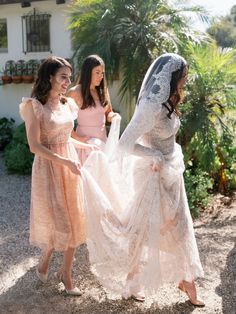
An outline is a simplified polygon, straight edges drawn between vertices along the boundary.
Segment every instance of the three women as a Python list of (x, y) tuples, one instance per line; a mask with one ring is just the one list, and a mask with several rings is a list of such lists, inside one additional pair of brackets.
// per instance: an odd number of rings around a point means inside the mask
[[(97, 169), (105, 169), (103, 158), (97, 159), (98, 153), (90, 154), (87, 169), (82, 169), (84, 183), (85, 209), (87, 221), (87, 242), (93, 271), (109, 293), (121, 294), (126, 298), (131, 296), (140, 301), (144, 301), (146, 295), (155, 294), (160, 286), (167, 281), (177, 282), (180, 289), (186, 292), (192, 304), (203, 307), (205, 303), (198, 298), (194, 282), (195, 278), (203, 275), (186, 196), (183, 179), (184, 164), (181, 149), (174, 139), (180, 125), (178, 106), (182, 98), (182, 89), (186, 79), (188, 69), (186, 61), (177, 54), (164, 54), (155, 60), (147, 71), (140, 91), (134, 116), (120, 139), (116, 155), (121, 163), (126, 159), (128, 165), (133, 165), (132, 180), (123, 184), (130, 189), (132, 197), (122, 202), (122, 213), (117, 213), (116, 209), (121, 207), (113, 193), (105, 195), (101, 185), (108, 185), (107, 180), (100, 180), (98, 187), (92, 173)], [(67, 89), (71, 67), (56, 57), (61, 65), (53, 71), (48, 70), (46, 76), (49, 88), (45, 89), (43, 80), (38, 79), (33, 90), (34, 99), (23, 102), (21, 111), (26, 124), (29, 143), (32, 150), (36, 155), (33, 171), (32, 198), (32, 214), (31, 243), (47, 246), (46, 252), (38, 268), (38, 275), (46, 277), (50, 255), (53, 248), (66, 249), (63, 265), (57, 276), (63, 280), (68, 292), (80, 294), (71, 283), (71, 268), (74, 249), (82, 240), (81, 232), (83, 223), (81, 218), (82, 198), (79, 161), (71, 144), (70, 133), (73, 126), (72, 120), (77, 116), (73, 113), (78, 111), (70, 100), (60, 96)], [(80, 113), (87, 109), (101, 116), (100, 125), (82, 125), (87, 118), (78, 121), (77, 138), (86, 142), (90, 136), (105, 140), (104, 123), (104, 115), (112, 113), (106, 90), (101, 85), (104, 70), (99, 60), (97, 65), (89, 71), (84, 89), (82, 81), (68, 93), (74, 97), (81, 108)], [(118, 197), (123, 198), (122, 187), (111, 181), (110, 188), (114, 187)], [(94, 147), (74, 141), (80, 150)], [(36, 195), (38, 190), (47, 199), (46, 203)], [(42, 241), (39, 235), (45, 228), (46, 240)], [(74, 182), (71, 189), (66, 190), (68, 181)], [(61, 213), (62, 219), (57, 219), (57, 212)], [(33, 204), (42, 210), (37, 212)], [(94, 126), (96, 133), (90, 133)], [(124, 173), (114, 175), (125, 177)], [(49, 221), (49, 232), (46, 227)], [(39, 70), (39, 77), (43, 76)]]

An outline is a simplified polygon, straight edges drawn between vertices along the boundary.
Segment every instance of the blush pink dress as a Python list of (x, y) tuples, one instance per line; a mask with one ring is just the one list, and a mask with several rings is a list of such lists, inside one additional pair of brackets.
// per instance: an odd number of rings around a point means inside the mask
[[(32, 170), (31, 211), (30, 212), (30, 243), (43, 249), (50, 248), (60, 251), (66, 250), (70, 247), (77, 247), (85, 241), (85, 235), (83, 205), (83, 199), (82, 180), (80, 176), (72, 173), (69, 168), (42, 157), (36, 154), (34, 160)], [(28, 106), (27, 102), (30, 100), (36, 117), (40, 122), (40, 138), (41, 144), (57, 154), (74, 160), (78, 160), (78, 156), (75, 148), (71, 140), (71, 132), (79, 109), (72, 99), (68, 99), (67, 104), (61, 104), (52, 110), (48, 106), (47, 104), (43, 105), (35, 99), (23, 98), (20, 108), (20, 113), (23, 120)]]
[[(80, 109), (78, 113), (77, 122), (78, 124), (76, 130), (77, 134), (82, 137), (88, 137), (92, 140), (97, 139), (101, 140), (103, 142), (101, 144), (105, 143), (107, 139), (107, 135), (105, 123), (106, 123), (106, 117), (105, 112), (106, 114), (107, 107), (102, 107), (100, 101), (96, 101), (96, 106), (94, 107), (89, 107), (85, 109)], [(79, 150), (79, 157), (81, 162), (84, 163), (89, 153), (89, 151), (83, 150)]]

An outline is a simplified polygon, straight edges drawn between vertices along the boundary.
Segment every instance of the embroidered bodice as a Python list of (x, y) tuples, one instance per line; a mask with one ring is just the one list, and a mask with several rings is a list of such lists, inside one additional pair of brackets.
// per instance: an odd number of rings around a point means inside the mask
[(175, 137), (176, 134), (180, 126), (180, 121), (178, 116), (174, 113), (172, 113), (171, 118), (171, 119), (167, 117), (167, 113), (168, 113), (165, 107), (163, 106), (160, 112), (156, 117), (155, 125), (154, 125), (153, 129), (148, 132), (141, 137), (144, 145), (150, 147), (155, 150), (160, 151), (163, 155), (167, 155), (173, 152), (174, 151)]
[(32, 101), (32, 104), (35, 115), (40, 122), (40, 141), (44, 146), (59, 144), (68, 142), (71, 136), (71, 132), (74, 125), (74, 121), (77, 117), (78, 112), (78, 108), (73, 99), (69, 98), (68, 99), (66, 104), (58, 104), (57, 107), (51, 108), (48, 104), (42, 105), (39, 101), (34, 98), (23, 98), (23, 102), (20, 106), (20, 112), (23, 117), (24, 115), (25, 105), (27, 101)]

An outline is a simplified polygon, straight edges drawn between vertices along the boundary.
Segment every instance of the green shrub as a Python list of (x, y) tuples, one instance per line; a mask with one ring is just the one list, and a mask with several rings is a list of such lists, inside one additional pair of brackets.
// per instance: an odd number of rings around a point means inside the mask
[(13, 134), (13, 137), (11, 141), (6, 147), (4, 153), (6, 166), (8, 170), (10, 173), (27, 174), (31, 173), (32, 164), (34, 156), (31, 152), (30, 152), (26, 135), (25, 126), (24, 122), (22, 124), (17, 127)]
[(236, 53), (236, 49), (221, 49), (215, 45), (203, 45), (191, 46), (189, 52), (189, 63), (190, 63), (188, 83), (186, 87), (187, 96), (186, 101), (181, 107), (182, 116), (181, 121), (182, 126), (178, 136), (178, 140), (182, 147), (186, 161), (191, 160), (192, 163), (191, 168), (192, 173), (198, 169), (207, 173), (214, 181), (213, 192), (219, 192), (223, 194), (227, 194), (235, 187), (235, 167), (236, 163), (235, 146), (235, 135), (236, 125), (235, 120), (236, 98), (236, 62), (235, 64)]
[(230, 192), (232, 190), (236, 189), (236, 153), (235, 136), (232, 134), (225, 132), (224, 131), (219, 141), (219, 146), (218, 144), (217, 150), (219, 157), (220, 165), (219, 170), (216, 177), (216, 182), (219, 187), (218, 189), (221, 193), (226, 194)]
[(4, 117), (0, 119), (0, 150), (3, 150), (7, 144), (11, 142), (13, 131), (13, 126), (15, 122), (15, 120), (11, 118), (9, 119), (8, 119), (5, 117)]
[(188, 199), (188, 201), (191, 213), (193, 217), (197, 217), (200, 213), (200, 209), (206, 206), (207, 206), (210, 196), (210, 192), (213, 186), (213, 179), (211, 179), (207, 173), (199, 169), (195, 169), (193, 172), (193, 169), (187, 169), (184, 174), (185, 186)]

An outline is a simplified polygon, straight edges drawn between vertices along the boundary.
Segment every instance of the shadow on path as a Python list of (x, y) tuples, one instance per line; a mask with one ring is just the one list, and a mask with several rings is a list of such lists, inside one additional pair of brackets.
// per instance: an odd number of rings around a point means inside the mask
[(221, 272), (220, 276), (221, 280), (221, 284), (217, 287), (216, 288), (216, 293), (220, 296), (222, 297), (222, 313), (227, 314), (236, 314), (236, 238), (235, 236), (234, 243), (235, 243), (233, 248), (229, 253), (226, 260), (226, 265), (223, 271)]
[(189, 314), (194, 311), (194, 307), (187, 302), (176, 303), (158, 309), (158, 304), (154, 304), (149, 308), (143, 303), (139, 303), (132, 300), (108, 300), (105, 295), (105, 292), (99, 287), (95, 287), (96, 291), (96, 297), (91, 297), (91, 284), (88, 289), (82, 284), (80, 285), (84, 294), (80, 297), (76, 297), (66, 296), (61, 285), (52, 280), (45, 284), (41, 284), (35, 277), (34, 268), (32, 268), (23, 276), (7, 291), (0, 296), (0, 310), (1, 314), (6, 314), (10, 313), (19, 314), (43, 314), (47, 313), (54, 314), (76, 313), (85, 314), (112, 314), (110, 313), (123, 314), (131, 313), (134, 314), (174, 314)]

